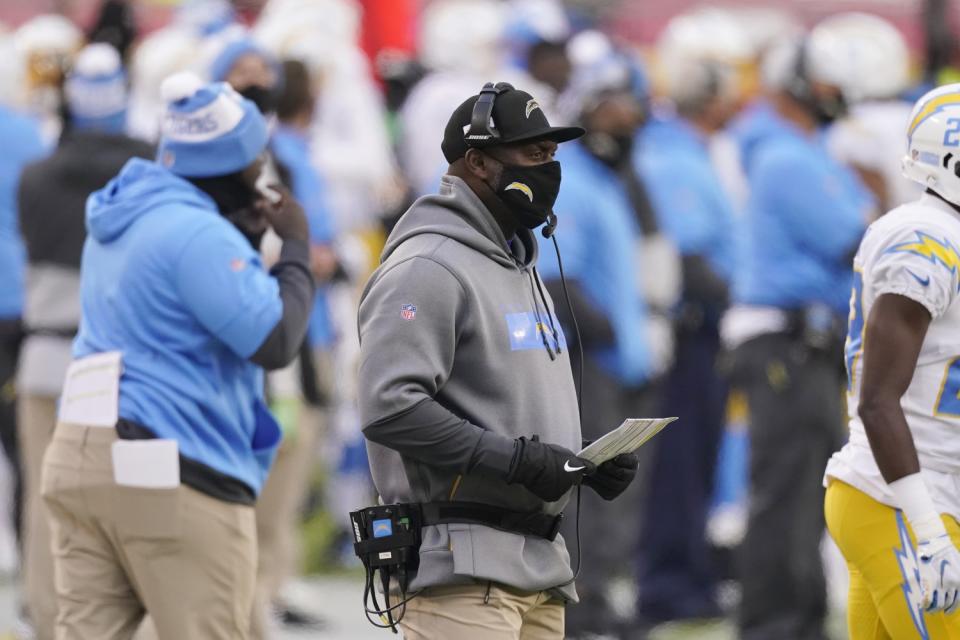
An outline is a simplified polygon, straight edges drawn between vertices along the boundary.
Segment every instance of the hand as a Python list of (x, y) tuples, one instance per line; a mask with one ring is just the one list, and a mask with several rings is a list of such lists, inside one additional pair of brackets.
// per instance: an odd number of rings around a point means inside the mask
[(917, 548), (918, 563), (923, 607), (928, 611), (944, 610), (947, 614), (953, 612), (960, 603), (958, 599), (960, 589), (960, 553), (947, 534), (929, 540), (921, 541)]
[(563, 447), (521, 437), (515, 440), (514, 454), (507, 477), (507, 483), (519, 483), (536, 496), (547, 502), (558, 501), (574, 486), (580, 483), (586, 475), (594, 471), (595, 467), (592, 463), (577, 457), (574, 453)]
[(338, 267), (338, 262), (336, 253), (329, 245), (317, 244), (311, 244), (310, 249), (310, 266), (315, 282), (319, 284), (326, 283), (332, 278)]
[(284, 240), (299, 240), (305, 242), (309, 242), (309, 226), (303, 209), (286, 187), (277, 185), (268, 187), (280, 195), (280, 199), (272, 204), (265, 198), (257, 203), (263, 208), (266, 219), (279, 237)]
[(633, 453), (627, 453), (618, 455), (598, 466), (595, 473), (584, 478), (583, 484), (590, 487), (604, 500), (611, 501), (623, 493), (635, 478), (639, 464), (639, 457)]

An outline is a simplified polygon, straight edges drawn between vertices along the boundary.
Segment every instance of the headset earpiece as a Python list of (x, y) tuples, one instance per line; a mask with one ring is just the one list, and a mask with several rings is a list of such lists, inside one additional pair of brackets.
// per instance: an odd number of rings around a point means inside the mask
[(464, 138), (470, 146), (477, 146), (489, 144), (500, 139), (500, 134), (493, 122), (492, 116), (496, 97), (514, 87), (508, 83), (502, 82), (495, 84), (487, 82), (481, 90), (478, 99), (473, 108), (470, 126)]
[(793, 71), (792, 77), (789, 84), (788, 91), (792, 96), (802, 102), (807, 103), (812, 99), (812, 89), (808, 75), (808, 65), (807, 61), (808, 49), (808, 38), (804, 36), (799, 45)]

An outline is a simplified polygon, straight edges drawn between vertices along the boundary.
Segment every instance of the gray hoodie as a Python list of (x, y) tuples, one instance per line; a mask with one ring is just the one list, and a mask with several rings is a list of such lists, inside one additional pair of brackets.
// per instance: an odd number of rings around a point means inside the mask
[[(462, 179), (444, 175), (439, 194), (420, 198), (402, 217), (387, 242), (380, 264), (363, 293), (359, 311), (360, 350), (360, 413), (368, 445), (372, 475), (383, 503), (457, 500), (495, 505), (514, 511), (560, 514), (569, 497), (547, 504), (520, 485), (505, 483), (516, 437), (538, 435), (541, 440), (578, 451), (581, 443), (577, 403), (566, 342), (534, 268), (538, 246), (532, 232), (523, 228), (509, 244), (491, 214)], [(569, 556), (562, 535), (553, 540), (515, 534), (476, 524), (448, 524), (423, 528), (419, 570), (410, 589), (488, 580), (529, 591), (556, 589), (555, 595), (576, 601)]]

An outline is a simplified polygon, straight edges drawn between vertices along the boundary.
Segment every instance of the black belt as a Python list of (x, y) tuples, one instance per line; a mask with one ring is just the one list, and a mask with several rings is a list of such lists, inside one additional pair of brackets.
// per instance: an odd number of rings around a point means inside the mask
[(467, 502), (435, 502), (421, 504), (422, 525), (431, 525), (461, 523), (481, 524), (512, 533), (540, 537), (552, 541), (557, 537), (564, 514), (553, 516), (541, 512), (529, 513), (512, 511), (486, 504)]
[(54, 337), (69, 340), (73, 340), (78, 332), (78, 327), (49, 327), (45, 328), (33, 327), (27, 327), (26, 330), (27, 335), (32, 336)]

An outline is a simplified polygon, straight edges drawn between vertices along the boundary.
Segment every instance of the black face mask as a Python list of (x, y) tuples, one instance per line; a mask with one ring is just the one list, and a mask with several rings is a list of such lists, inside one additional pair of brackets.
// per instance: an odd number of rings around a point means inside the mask
[(227, 174), (229, 175), (203, 178), (187, 178), (190, 182), (203, 191), (213, 199), (221, 215), (231, 222), (247, 239), (255, 250), (259, 250), (260, 243), (266, 230), (266, 224), (253, 204), (262, 196), (245, 181), (240, 173)]
[(276, 110), (278, 100), (276, 92), (271, 88), (258, 85), (251, 85), (237, 91), (241, 96), (252, 101), (263, 115), (273, 114)]
[(612, 169), (618, 170), (631, 163), (634, 144), (634, 136), (625, 134), (613, 134), (602, 132), (589, 132), (582, 139), (582, 143), (589, 153)]
[(498, 182), (491, 187), (498, 197), (523, 227), (534, 229), (546, 223), (558, 196), (561, 180), (561, 170), (559, 161), (552, 161), (543, 164), (532, 166), (521, 166), (501, 163), (502, 171)]
[(833, 97), (823, 98), (813, 98), (811, 106), (815, 117), (821, 126), (825, 126), (846, 115), (848, 111), (848, 106), (842, 94)]

